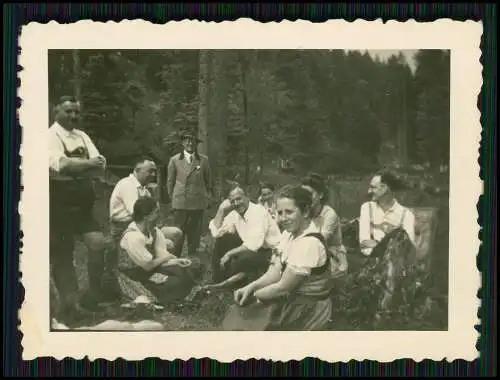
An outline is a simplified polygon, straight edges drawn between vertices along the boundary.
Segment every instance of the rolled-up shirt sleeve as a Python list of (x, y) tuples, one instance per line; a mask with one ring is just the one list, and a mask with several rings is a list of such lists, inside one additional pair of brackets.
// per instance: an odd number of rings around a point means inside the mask
[[(360, 243), (366, 240), (371, 240), (371, 234), (370, 228), (371, 230), (370, 222), (371, 224), (370, 217), (370, 209), (369, 211), (370, 204), (367, 202), (361, 206), (359, 222), (359, 243)], [(366, 248), (361, 248), (362, 253), (367, 256), (370, 255), (373, 249), (365, 247)]]
[(409, 238), (414, 245), (416, 244), (415, 237), (415, 217), (413, 213), (409, 210), (406, 210), (406, 212), (403, 223), (403, 227), (407, 233)]
[(146, 268), (148, 263), (153, 259), (153, 256), (146, 247), (146, 242), (144, 236), (137, 232), (132, 231), (125, 234), (121, 240), (120, 245), (125, 251), (128, 255), (131, 260), (137, 265), (143, 268)]
[(214, 238), (218, 238), (228, 233), (235, 233), (236, 231), (234, 221), (233, 211), (224, 218), (221, 227), (219, 228), (216, 227), (213, 218), (209, 223), (209, 228), (210, 232), (213, 237)]
[(324, 237), (326, 241), (331, 242), (333, 246), (338, 247), (342, 245), (342, 237), (340, 225), (340, 220), (338, 216), (334, 210), (330, 210), (325, 216), (323, 220), (323, 225), (321, 229), (321, 232)]
[(49, 136), (49, 166), (52, 171), (59, 173), (61, 168), (60, 162), (61, 158), (65, 157), (64, 147), (59, 138), (52, 132)]
[(370, 226), (369, 203), (364, 203), (361, 207), (360, 213), (359, 224), (359, 241), (360, 243), (366, 240), (370, 240), (371, 239), (370, 230)]

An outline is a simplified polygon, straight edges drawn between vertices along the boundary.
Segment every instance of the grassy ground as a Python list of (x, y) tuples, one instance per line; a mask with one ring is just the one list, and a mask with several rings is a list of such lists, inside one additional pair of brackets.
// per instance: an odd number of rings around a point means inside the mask
[[(439, 221), (432, 262), (433, 274), (433, 286), (430, 292), (432, 301), (426, 314), (418, 320), (411, 321), (407, 324), (406, 329), (424, 329), (428, 330), (445, 329), (447, 324), (448, 240), (448, 197), (444, 194), (439, 195), (426, 193), (415, 189), (404, 194), (401, 201), (409, 206), (439, 206)], [(128, 320), (151, 319), (161, 322), (166, 330), (194, 330), (198, 331), (221, 330), (220, 325), (225, 313), (232, 301), (231, 294), (210, 295), (195, 304), (174, 305), (167, 307), (162, 311), (154, 312), (143, 310), (137, 310), (132, 313), (126, 312), (118, 307), (111, 308), (98, 315), (94, 323), (99, 320), (108, 319)], [(343, 218), (351, 218), (356, 217), (361, 203), (366, 193), (366, 179), (357, 178), (353, 179), (345, 178), (335, 183), (338, 198), (335, 202), (337, 211)], [(210, 276), (210, 254), (212, 241), (205, 231), (200, 247), (199, 258), (205, 269), (203, 281), (209, 282)], [(85, 288), (87, 284), (87, 274), (85, 268), (86, 255), (84, 246), (78, 242), (75, 254), (75, 261), (81, 289)], [(336, 306), (335, 315), (335, 330), (351, 330), (359, 328), (354, 325), (352, 319), (343, 308), (343, 303), (339, 302)], [(107, 201), (109, 194), (103, 192), (96, 206), (96, 216), (105, 225), (107, 210)], [(164, 205), (163, 210), (164, 221), (169, 225), (170, 219), (168, 205)], [(215, 212), (214, 208), (207, 212), (206, 219)], [(205, 226), (209, 223), (207, 219)]]

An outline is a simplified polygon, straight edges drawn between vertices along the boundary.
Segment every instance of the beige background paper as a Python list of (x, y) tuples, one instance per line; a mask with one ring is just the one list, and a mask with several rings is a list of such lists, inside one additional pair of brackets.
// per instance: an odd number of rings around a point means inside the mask
[[(482, 191), (482, 183), (479, 178), (478, 152), (481, 127), (477, 99), (482, 83), (480, 40), (483, 31), (481, 23), (444, 20), (429, 23), (368, 21), (345, 22), (341, 20), (317, 24), (306, 21), (271, 23), (260, 23), (245, 18), (234, 22), (214, 23), (187, 21), (156, 25), (141, 20), (103, 23), (83, 21), (68, 25), (32, 23), (22, 28), (20, 43), (21, 87), (18, 95), (23, 101), (19, 111), (22, 130), (22, 183), (24, 187), (19, 208), (24, 245), (20, 259), (23, 285), (26, 291), (26, 299), (19, 314), (22, 333), (23, 359), (27, 360), (42, 356), (83, 358), (88, 355), (89, 359), (102, 358), (113, 360), (118, 357), (137, 360), (152, 356), (170, 360), (208, 357), (224, 362), (240, 359), (260, 358), (286, 361), (314, 357), (329, 361), (370, 360), (390, 361), (400, 358), (447, 360), (461, 359), (472, 360), (479, 356), (475, 348), (478, 336), (473, 326), (479, 323), (477, 314), (480, 303), (476, 296), (480, 283), (480, 274), (475, 266), (479, 246), (476, 204)], [(449, 330), (441, 332), (143, 332), (49, 332), (49, 299), (48, 154), (46, 145), (48, 128), (48, 84), (47, 49), (197, 49), (201, 48), (238, 49), (258, 48), (347, 49), (451, 49), (451, 108), (450, 223)]]

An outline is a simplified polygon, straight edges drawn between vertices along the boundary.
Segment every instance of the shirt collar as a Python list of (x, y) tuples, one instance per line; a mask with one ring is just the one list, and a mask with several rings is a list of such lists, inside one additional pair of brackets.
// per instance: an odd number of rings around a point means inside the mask
[(310, 233), (319, 233), (320, 231), (319, 229), (313, 221), (311, 221), (310, 225), (304, 230), (302, 234), (297, 237), (298, 238), (302, 237)]
[(289, 232), (284, 230), (283, 235), (287, 234), (286, 235), (289, 241), (296, 240), (301, 238), (310, 233), (319, 233), (320, 231), (319, 229), (313, 221), (311, 221), (310, 225), (299, 235), (295, 237)]
[(375, 203), (375, 207), (379, 209), (383, 214), (388, 214), (396, 212), (400, 210), (401, 210), (402, 207), (400, 203), (395, 199), (393, 204), (389, 209), (385, 210), (376, 202), (372, 202)]
[(127, 229), (127, 230), (131, 231), (135, 231), (141, 233), (146, 239), (150, 239), (151, 237), (151, 233), (149, 236), (145, 235), (144, 234), (142, 230), (138, 227), (135, 221), (132, 221), (129, 225)]
[(249, 215), (255, 207), (258, 207), (258, 205), (253, 203), (254, 202), (249, 201), (249, 203), (248, 207), (243, 216), (244, 219), (247, 220)]
[(191, 158), (193, 155), (193, 153), (190, 153), (185, 150), (184, 151), (184, 156), (188, 158)]
[(391, 212), (395, 212), (395, 211), (399, 210), (399, 209), (401, 206), (397, 200), (395, 199), (394, 198), (394, 202), (392, 206), (386, 211), (387, 213)]
[(146, 187), (142, 185), (138, 180), (134, 173), (131, 173), (129, 176), (132, 181), (137, 188), (143, 188)]
[(77, 135), (77, 129), (74, 129), (70, 131), (66, 129), (56, 121), (57, 122), (54, 122), (53, 126), (56, 130), (56, 132), (65, 137), (69, 137), (72, 136)]
[(236, 213), (237, 217), (243, 219), (244, 221), (248, 221), (248, 217), (251, 212), (252, 209), (257, 206), (257, 205), (250, 201), (247, 209), (243, 215), (242, 215), (235, 210), (232, 211), (235, 213)]

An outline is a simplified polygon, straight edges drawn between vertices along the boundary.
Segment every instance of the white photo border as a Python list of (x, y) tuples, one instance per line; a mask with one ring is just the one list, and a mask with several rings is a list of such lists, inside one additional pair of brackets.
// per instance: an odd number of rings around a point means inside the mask
[[(80, 21), (72, 24), (59, 24), (54, 21), (44, 24), (33, 22), (22, 27), (20, 38), (19, 75), (21, 83), (18, 95), (22, 101), (19, 114), (22, 129), (21, 168), (23, 190), (19, 207), (23, 244), (20, 260), (21, 281), (25, 291), (25, 300), (19, 312), (24, 361), (43, 356), (51, 356), (57, 359), (72, 358), (141, 360), (148, 357), (157, 357), (167, 360), (209, 357), (222, 363), (236, 360), (267, 359), (276, 361), (301, 360), (310, 356), (329, 362), (373, 360), (388, 362), (404, 357), (416, 360), (473, 360), (479, 357), (476, 345), (479, 335), (474, 326), (480, 324), (478, 313), (480, 303), (477, 293), (481, 285), (476, 260), (480, 245), (477, 204), (483, 185), (479, 175), (479, 151), (481, 135), (480, 113), (476, 103), (482, 87), (482, 72), (480, 43), (483, 27), (480, 22), (443, 19), (432, 22), (365, 21), (360, 19), (354, 22), (339, 20), (316, 23), (302, 20), (262, 23), (248, 19), (218, 23), (194, 21), (170, 22), (160, 26), (144, 20), (113, 22)], [(49, 49), (131, 49), (449, 49), (451, 53), (450, 161), (449, 304), (448, 331), (409, 332), (405, 331), (373, 332), (356, 331), (304, 332), (199, 332), (177, 331), (141, 332), (50, 332), (49, 295), (48, 154), (40, 142), (46, 140), (48, 128), (48, 77), (47, 54)]]

